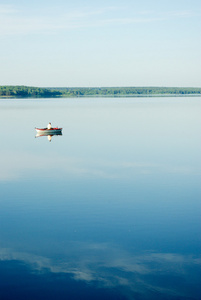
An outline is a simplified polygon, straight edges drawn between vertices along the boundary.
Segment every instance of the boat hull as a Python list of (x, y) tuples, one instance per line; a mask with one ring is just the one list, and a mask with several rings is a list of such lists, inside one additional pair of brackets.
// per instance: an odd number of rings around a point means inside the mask
[(62, 132), (62, 128), (53, 128), (49, 129), (45, 128), (35, 128), (38, 134), (48, 135), (61, 134)]

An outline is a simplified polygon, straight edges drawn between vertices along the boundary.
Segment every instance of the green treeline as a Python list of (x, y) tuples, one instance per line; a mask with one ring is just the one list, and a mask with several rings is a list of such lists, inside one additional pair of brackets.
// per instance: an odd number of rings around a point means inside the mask
[(62, 93), (53, 89), (45, 88), (30, 87), (24, 86), (0, 86), (0, 97), (6, 97), (25, 98), (30, 98), (28, 97), (35, 98), (41, 98), (58, 97), (62, 95)]
[(98, 96), (107, 97), (126, 97), (149, 96), (160, 96), (176, 95), (180, 96), (185, 95), (201, 95), (201, 88), (189, 88), (167, 87), (115, 87), (85, 88), (50, 88), (44, 88), (21, 86), (0, 86), (0, 97), (26, 98), (37, 98), (74, 97), (100, 97)]
[(60, 88), (56, 89), (59, 90), (62, 94), (62, 96), (69, 97), (90, 96), (103, 96), (114, 97), (123, 96), (128, 97), (126, 96), (155, 95), (185, 95), (196, 94), (201, 95), (201, 88), (185, 88), (153, 87), (103, 87), (99, 88)]

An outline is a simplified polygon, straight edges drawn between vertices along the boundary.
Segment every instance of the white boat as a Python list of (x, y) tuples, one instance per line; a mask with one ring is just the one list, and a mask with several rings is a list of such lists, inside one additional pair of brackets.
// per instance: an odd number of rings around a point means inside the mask
[(56, 128), (47, 129), (49, 128), (35, 128), (38, 134), (49, 135), (61, 134), (62, 132), (62, 128), (54, 127)]

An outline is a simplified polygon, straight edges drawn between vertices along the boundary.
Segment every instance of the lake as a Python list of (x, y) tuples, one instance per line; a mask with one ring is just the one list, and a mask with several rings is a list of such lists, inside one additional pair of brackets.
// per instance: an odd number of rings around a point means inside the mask
[[(201, 134), (201, 97), (159, 97), (155, 98), (100, 98), (0, 100), (0, 122), (1, 126), (0, 155), (0, 300), (19, 299), (108, 299), (112, 300), (123, 299), (168, 299), (201, 299), (200, 277), (201, 273), (201, 221), (200, 217), (201, 203)], [(54, 126), (64, 127), (62, 136), (36, 137), (35, 127), (46, 127), (49, 121)]]

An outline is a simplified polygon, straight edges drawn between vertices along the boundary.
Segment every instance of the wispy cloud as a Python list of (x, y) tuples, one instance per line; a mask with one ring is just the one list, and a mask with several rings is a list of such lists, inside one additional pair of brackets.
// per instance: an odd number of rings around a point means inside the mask
[(11, 5), (4, 5), (0, 4), (0, 16), (6, 15), (10, 15), (18, 13), (18, 9), (15, 7)]
[(99, 26), (103, 25), (101, 21), (102, 16), (111, 11), (117, 10), (117, 7), (112, 7), (102, 8), (94, 10), (89, 9), (75, 10), (69, 11), (71, 12), (60, 11), (56, 15), (54, 11), (49, 10), (49, 13), (43, 12), (40, 16), (36, 15), (30, 15), (29, 12), (25, 12), (15, 9), (15, 7), (9, 5), (0, 6), (0, 35), (17, 34), (34, 34), (38, 33), (43, 34), (54, 34), (62, 30), (67, 30), (79, 28), (95, 26)]
[(100, 27), (114, 25), (112, 26), (142, 23), (160, 22), (174, 18), (194, 17), (199, 12), (187, 11), (178, 11), (157, 13), (153, 11), (130, 12), (129, 7), (101, 7), (97, 9), (85, 8), (68, 12), (58, 10), (56, 14), (49, 8), (48, 13), (44, 11), (39, 15), (18, 9), (16, 6), (6, 5), (0, 5), (0, 35), (42, 34), (55, 34), (62, 30), (70, 30), (80, 28)]

